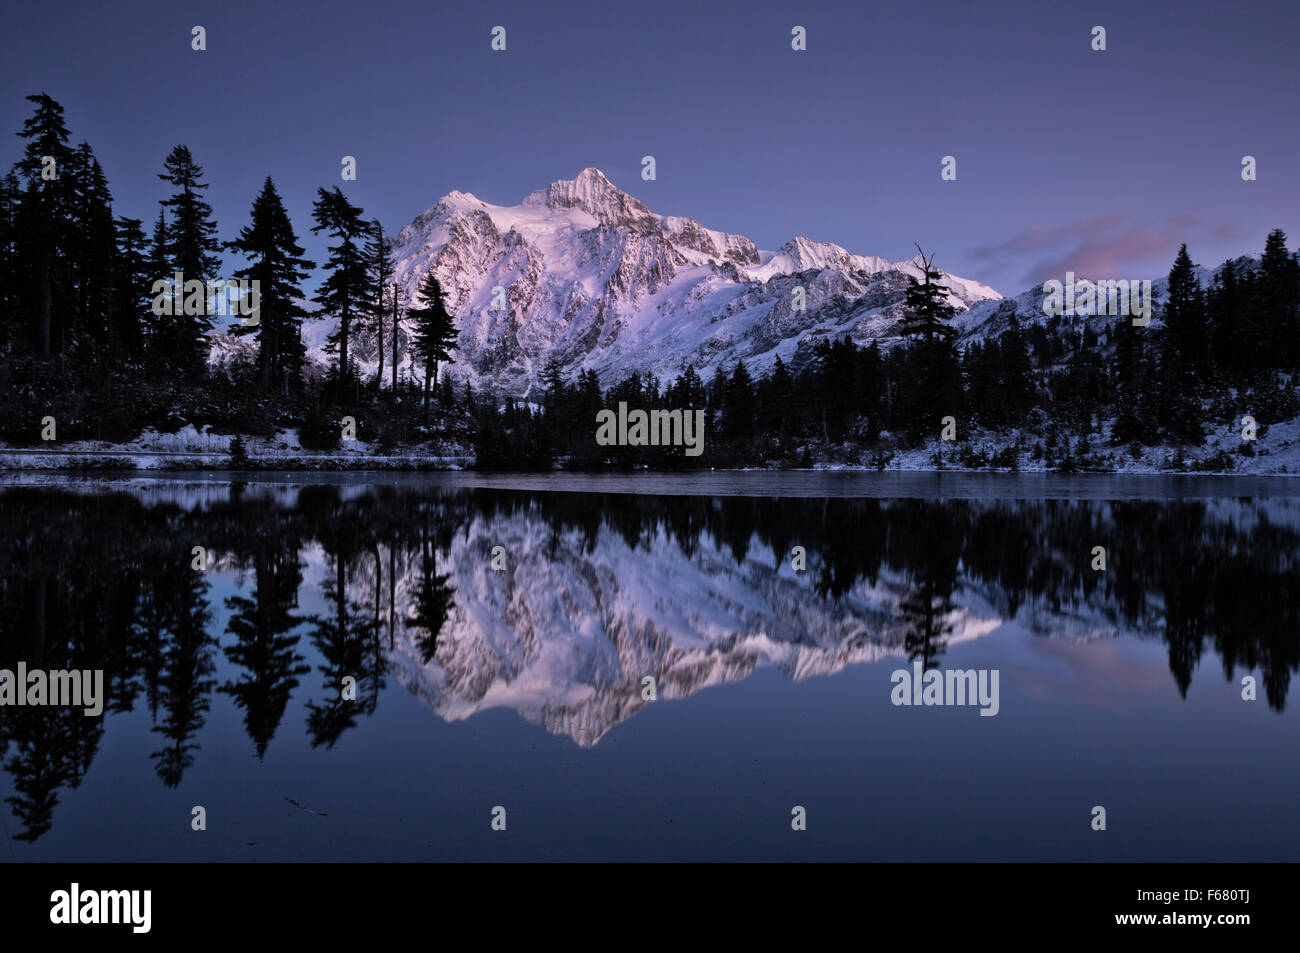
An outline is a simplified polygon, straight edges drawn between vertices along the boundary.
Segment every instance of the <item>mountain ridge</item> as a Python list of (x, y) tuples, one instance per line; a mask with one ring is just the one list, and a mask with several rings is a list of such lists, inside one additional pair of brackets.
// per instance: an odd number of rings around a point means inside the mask
[[(796, 369), (811, 359), (816, 342), (848, 334), (862, 343), (877, 338), (887, 345), (900, 311), (908, 274), (920, 275), (913, 263), (855, 254), (836, 244), (797, 235), (775, 250), (762, 250), (746, 236), (709, 228), (689, 217), (662, 215), (618, 187), (599, 169), (588, 167), (572, 178), (532, 191), (514, 206), (495, 206), (466, 191), (452, 190), (402, 228), (391, 243), (396, 259), (395, 280), (408, 307), (430, 270), (442, 283), (460, 334), (451, 373), (478, 388), (527, 398), (548, 362), (556, 359), (569, 380), (582, 370), (595, 370), (605, 387), (635, 372), (671, 379), (691, 363), (702, 376), (744, 360), (761, 373), (779, 356)], [(961, 312), (980, 302), (1001, 300), (1000, 293), (976, 281), (945, 274), (950, 300)], [(361, 330), (354, 344), (360, 367), (368, 373), (376, 369), (378, 341), (372, 332)], [(304, 331), (309, 352), (316, 360), (334, 320), (326, 317)], [(398, 373), (410, 376), (410, 358), (403, 354)], [(409, 340), (411, 331), (402, 319), (400, 339)], [(795, 300), (797, 287), (804, 288), (804, 308)]]

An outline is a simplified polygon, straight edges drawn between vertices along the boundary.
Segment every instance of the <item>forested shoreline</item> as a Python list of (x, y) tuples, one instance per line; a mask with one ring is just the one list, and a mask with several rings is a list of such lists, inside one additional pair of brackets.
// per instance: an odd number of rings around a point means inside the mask
[[(741, 361), (703, 376), (689, 365), (671, 382), (640, 374), (605, 382), (591, 369), (567, 377), (558, 361), (546, 366), (530, 399), (474, 390), (456, 364), (455, 327), (437, 280), (430, 275), (410, 302), (394, 280), (393, 242), (338, 187), (318, 189), (309, 230), (330, 239), (328, 261), (310, 262), (270, 175), (233, 239), (221, 242), (202, 167), (183, 144), (161, 159), (158, 214), (133, 218), (116, 213), (108, 181), (89, 143), (73, 144), (60, 104), (40, 93), (22, 130), (23, 154), (0, 182), (0, 437), (16, 466), (22, 449), (83, 448), (87, 440), (128, 447), (144, 434), (202, 433), (223, 438), (229, 466), (273, 467), (289, 458), (357, 451), (399, 467), (464, 456), (483, 470), (856, 466), (1116, 471), (1157, 454), (1166, 470), (1232, 471), (1255, 454), (1271, 428), (1300, 416), (1300, 262), (1280, 228), (1268, 233), (1260, 257), (1226, 261), (1204, 288), (1185, 245), (1176, 256), (1152, 326), (1009, 313), (999, 333), (960, 341), (938, 267), (921, 254), (919, 279), (910, 275), (897, 346), (828, 338), (797, 368), (778, 359), (760, 376)], [(690, 457), (682, 447), (600, 446), (595, 439), (597, 414), (622, 402), (633, 408), (705, 410), (704, 452)], [(234, 278), (258, 284), (258, 323), (219, 325), (206, 309), (158, 306), (157, 283), (178, 274), (203, 284)], [(302, 327), (316, 315), (338, 320), (322, 366), (307, 359)], [(210, 334), (223, 330), (251, 343), (236, 360), (212, 362)], [(355, 351), (362, 340), (379, 361), (374, 371), (359, 366)], [(1224, 432), (1248, 429), (1251, 436), (1224, 443)], [(313, 277), (321, 283), (312, 299), (303, 290)]]

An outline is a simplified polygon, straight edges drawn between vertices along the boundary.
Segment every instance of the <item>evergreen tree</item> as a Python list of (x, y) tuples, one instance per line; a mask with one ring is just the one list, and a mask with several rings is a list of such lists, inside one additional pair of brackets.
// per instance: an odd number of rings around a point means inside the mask
[(1203, 303), (1199, 282), (1185, 244), (1182, 244), (1169, 274), (1165, 318), (1169, 345), (1177, 365), (1194, 369), (1200, 367), (1208, 356), (1207, 337)]
[(26, 183), (19, 208), (17, 233), (22, 244), (25, 274), (20, 282), (20, 288), (30, 288), (31, 307), (25, 309), (36, 317), (33, 337), (36, 352), (41, 359), (49, 359), (54, 353), (54, 326), (56, 309), (66, 304), (66, 296), (57, 290), (63, 287), (63, 264), (72, 229), (68, 217), (68, 174), (72, 160), (62, 106), (45, 93), (25, 97), (37, 107), (18, 135), (28, 141), (23, 157), (15, 167)]
[[(704, 409), (707, 403), (707, 399), (703, 382), (693, 364), (688, 364), (680, 380), (679, 399), (683, 408)], [(594, 376), (595, 371), (589, 372)]]
[(1260, 355), (1259, 366), (1270, 367), (1292, 367), (1300, 356), (1300, 341), (1296, 340), (1300, 332), (1300, 264), (1287, 250), (1285, 233), (1280, 229), (1274, 229), (1268, 235), (1260, 262), (1255, 303), (1256, 319), (1259, 323), (1259, 342), (1264, 348), (1264, 353)]
[(306, 312), (296, 303), (303, 295), (300, 285), (315, 264), (302, 257), (304, 249), (299, 245), (290, 220), (272, 180), (268, 175), (252, 206), (250, 224), (243, 228), (235, 241), (227, 243), (227, 248), (244, 256), (249, 262), (248, 267), (234, 272), (237, 278), (257, 282), (259, 293), (256, 325), (235, 324), (234, 332), (241, 335), (256, 334), (258, 339), (259, 385), (264, 392), (277, 388), (285, 396), (298, 390), (304, 354), (300, 326)]
[(543, 390), (546, 414), (552, 418), (560, 411), (565, 395), (565, 385), (563, 377), (563, 366), (558, 356), (552, 354), (547, 360), (541, 376), (541, 383)]
[(16, 218), (20, 191), (17, 176), (11, 173), (0, 177), (0, 355), (10, 354), (22, 333), (17, 272), (18, 266)]
[(935, 266), (931, 257), (927, 257), (918, 247), (918, 266), (922, 273), (921, 279), (909, 274), (904, 303), (904, 315), (899, 323), (899, 333), (908, 337), (923, 339), (929, 346), (938, 341), (949, 340), (955, 336), (956, 330), (947, 322), (957, 313), (956, 308), (949, 303), (946, 288), (938, 282), (943, 278), (943, 272)]
[(996, 351), (1002, 397), (1008, 397), (1014, 392), (1020, 393), (1023, 397), (1032, 393), (1033, 362), (1029, 352), (1026, 336), (1014, 312), (1010, 317), (1007, 330), (998, 336), (995, 346), (989, 348)]
[(370, 222), (370, 234), (365, 251), (370, 285), (367, 315), (367, 322), (376, 335), (378, 362), (376, 381), (376, 393), (382, 389), (385, 357), (385, 317), (389, 307), (389, 297), (396, 294), (396, 285), (392, 282), (395, 266), (394, 251), (385, 238), (381, 224), (377, 219)]
[(395, 282), (391, 286), (390, 296), (391, 314), (391, 319), (390, 323), (392, 347), (391, 372), (391, 390), (396, 398), (398, 391), (399, 341), (402, 334), (399, 319), (405, 297), (399, 284)]
[(115, 341), (122, 357), (138, 363), (141, 359), (144, 342), (141, 317), (149, 309), (152, 299), (150, 294), (151, 280), (142, 220), (122, 217), (115, 220), (115, 245), (112, 314)]
[[(201, 196), (208, 185), (202, 181), (203, 172), (185, 145), (178, 145), (170, 152), (158, 178), (177, 189), (171, 196), (160, 201), (163, 210), (169, 210), (172, 216), (166, 223), (166, 253), (169, 267), (182, 274), (184, 282), (201, 281), (207, 288), (207, 282), (216, 278), (221, 265), (220, 250), (212, 208)], [(206, 289), (199, 314), (186, 314), (182, 289), (174, 289), (168, 350), (181, 367), (193, 375), (201, 376), (206, 365), (207, 351), (206, 333), (214, 326), (208, 312)]]
[(904, 302), (904, 315), (900, 322), (899, 332), (914, 341), (908, 352), (912, 368), (909, 391), (905, 400), (907, 423), (913, 432), (935, 432), (941, 417), (959, 413), (963, 402), (959, 359), (953, 341), (957, 331), (948, 322), (957, 311), (948, 301), (946, 288), (939, 283), (944, 274), (918, 246), (918, 267), (921, 272), (921, 279), (909, 275)]
[(794, 383), (786, 365), (778, 353), (775, 359), (773, 370), (760, 389), (759, 423), (761, 432), (783, 440), (787, 436), (794, 393)]
[(449, 372), (442, 375), (439, 387), (438, 402), (445, 408), (449, 410), (455, 407), (455, 391), (451, 373)]
[(316, 300), (325, 312), (339, 317), (339, 329), (327, 340), (326, 351), (338, 355), (337, 375), (341, 384), (346, 383), (351, 373), (348, 354), (352, 320), (355, 315), (364, 315), (369, 305), (370, 280), (367, 271), (367, 260), (363, 243), (370, 227), (362, 220), (362, 209), (351, 204), (336, 185), (332, 190), (318, 189), (318, 197), (313, 206), (314, 222), (312, 233), (325, 232), (338, 243), (329, 247), (330, 256), (326, 264), (329, 274), (319, 290)]
[(728, 379), (720, 362), (706, 388), (706, 416), (710, 429), (718, 433), (723, 433), (722, 418)]
[(999, 338), (998, 347), (1001, 371), (1002, 401), (1010, 420), (1004, 421), (1014, 424), (1016, 420), (1035, 405), (1035, 391), (1032, 364), (1020, 324), (1013, 313), (1008, 331)]
[(966, 384), (967, 404), (974, 417), (987, 427), (999, 427), (1005, 422), (1004, 409), (1000, 403), (999, 366), (999, 350), (994, 346), (973, 342), (963, 353), (963, 373)]
[(61, 343), (60, 351), (79, 344), (91, 363), (114, 364), (119, 353), (112, 313), (116, 244), (115, 226), (107, 180), (89, 145), (83, 142), (72, 155), (72, 185), (70, 189), (70, 221), (75, 235), (69, 269), (75, 294), (76, 321), (71, 329), (65, 322), (64, 335), (71, 334), (74, 340)]
[(1169, 275), (1165, 316), (1165, 331), (1161, 370), (1161, 416), (1163, 426), (1169, 434), (1179, 441), (1199, 442), (1203, 437), (1201, 418), (1201, 372), (1208, 353), (1202, 295), (1192, 262), (1184, 244), (1180, 249)]
[(1146, 328), (1133, 327), (1129, 321), (1121, 321), (1115, 326), (1116, 364), (1112, 389), (1116, 396), (1115, 405), (1116, 417), (1112, 433), (1114, 443), (1153, 443), (1155, 438), (1156, 424), (1154, 411), (1157, 395), (1152, 394), (1152, 363), (1146, 341)]
[(153, 303), (157, 297), (151, 292), (157, 281), (172, 281), (173, 271), (167, 246), (167, 224), (164, 209), (160, 209), (152, 231), (147, 261), (147, 268), (151, 293), (151, 303), (150, 312), (146, 319), (148, 323), (148, 337), (153, 351), (158, 355), (164, 355), (169, 351), (172, 334), (172, 319), (165, 315), (158, 315), (153, 312)]
[(1234, 377), (1240, 375), (1248, 364), (1250, 348), (1244, 339), (1248, 331), (1237, 270), (1233, 261), (1228, 259), (1221, 267), (1216, 275), (1214, 284), (1210, 291), (1208, 304), (1211, 351), (1215, 363)]
[(425, 302), (425, 306), (408, 308), (407, 315), (414, 325), (413, 355), (424, 363), (424, 419), (426, 427), (429, 422), (429, 398), (432, 381), (436, 379), (439, 361), (450, 361), (449, 351), (454, 349), (457, 335), (452, 318), (446, 307), (444, 292), (434, 273), (429, 271), (421, 284), (418, 296)]
[(739, 446), (744, 446), (752, 439), (754, 418), (754, 394), (752, 378), (743, 360), (738, 362), (725, 387), (725, 392), (722, 431), (727, 440)]

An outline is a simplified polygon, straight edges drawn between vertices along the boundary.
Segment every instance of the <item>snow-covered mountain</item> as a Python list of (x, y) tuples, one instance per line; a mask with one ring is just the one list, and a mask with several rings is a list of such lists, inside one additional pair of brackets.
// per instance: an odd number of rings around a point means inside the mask
[[(413, 301), (425, 276), (432, 270), (444, 288), (460, 334), (452, 375), (503, 395), (528, 396), (549, 360), (557, 359), (569, 381), (581, 370), (594, 369), (607, 387), (638, 371), (669, 381), (691, 363), (706, 381), (719, 365), (729, 370), (741, 359), (759, 374), (769, 369), (778, 355), (794, 369), (804, 366), (819, 341), (846, 335), (862, 345), (878, 340), (886, 348), (899, 340), (896, 328), (909, 275), (920, 275), (914, 263), (853, 254), (836, 244), (795, 237), (775, 251), (759, 250), (750, 238), (711, 229), (689, 218), (660, 215), (614, 185), (599, 169), (586, 168), (574, 179), (554, 182), (512, 206), (492, 205), (468, 193), (452, 191), (402, 229), (392, 242), (404, 307)], [(1013, 314), (1021, 325), (1048, 322), (1041, 284), (1008, 299), (982, 283), (948, 274), (944, 278), (962, 342), (997, 336), (1008, 328)], [(337, 318), (325, 316), (305, 322), (303, 332), (309, 359), (325, 367), (324, 343), (337, 327)], [(214, 333), (212, 363), (253, 358), (254, 339)], [(379, 360), (374, 333), (356, 328), (351, 352), (364, 372), (373, 373)], [(399, 329), (401, 376), (412, 374), (406, 345), (412, 336), (403, 316)], [(1153, 325), (1159, 327), (1168, 278), (1155, 277)], [(1069, 324), (1089, 323), (1100, 332), (1115, 316), (1067, 317)], [(1202, 288), (1211, 287), (1217, 269), (1196, 268)], [(1236, 259), (1240, 270), (1254, 270), (1259, 255)], [(386, 329), (385, 361), (391, 361), (391, 329)], [(804, 308), (797, 309), (795, 288), (803, 288)]]
[[(729, 368), (742, 359), (761, 372), (779, 355), (794, 367), (803, 364), (817, 341), (846, 334), (861, 342), (891, 338), (909, 273), (919, 274), (914, 264), (852, 254), (838, 245), (796, 237), (775, 251), (761, 251), (750, 238), (709, 229), (689, 218), (659, 215), (614, 185), (601, 171), (590, 167), (571, 180), (558, 181), (525, 197), (517, 206), (497, 206), (454, 190), (401, 230), (394, 243), (399, 283), (409, 302), (428, 272), (438, 275), (461, 333), (453, 374), (504, 393), (526, 396), (549, 359), (558, 358), (570, 380), (580, 369), (595, 369), (606, 387), (637, 370), (671, 380), (690, 362), (705, 379), (719, 363)], [(947, 276), (950, 298), (961, 311), (1001, 295), (976, 281)], [(310, 323), (304, 334), (310, 351), (317, 351), (334, 324), (327, 318)], [(362, 333), (354, 348), (363, 367), (374, 369), (377, 342)], [(804, 288), (805, 308), (796, 309), (795, 287)]]

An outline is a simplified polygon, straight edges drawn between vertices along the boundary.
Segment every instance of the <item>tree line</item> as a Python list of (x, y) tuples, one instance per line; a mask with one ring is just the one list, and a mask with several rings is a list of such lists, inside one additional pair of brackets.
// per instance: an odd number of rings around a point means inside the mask
[[(27, 96), (35, 110), (17, 135), (26, 142), (22, 156), (0, 182), (0, 438), (26, 442), (38, 440), (41, 417), (55, 416), (62, 438), (129, 440), (147, 426), (172, 431), (185, 423), (206, 424), (233, 433), (271, 435), (284, 426), (301, 426), (305, 445), (336, 443), (338, 407), (356, 415), (363, 430), (386, 430), (388, 439), (416, 439), (430, 428), (430, 403), (447, 394), (436, 386), (438, 363), (449, 360), (456, 336), (444, 292), (432, 274), (422, 283), (415, 300), (408, 302), (394, 279), (393, 247), (377, 220), (371, 220), (337, 188), (318, 188), (310, 228), (331, 242), (315, 304), (339, 323), (325, 346), (331, 362), (326, 375), (308, 373), (302, 336), (304, 283), (318, 266), (307, 258), (274, 182), (269, 175), (251, 205), (247, 222), (232, 241), (220, 242), (203, 170), (187, 146), (178, 145), (165, 157), (159, 177), (168, 190), (148, 231), (143, 220), (116, 214), (106, 175), (88, 142), (72, 146), (62, 106), (46, 94)], [(202, 308), (185, 307), (179, 289), (158, 290), (178, 272), (186, 282), (217, 283), (227, 254), (245, 262), (232, 277), (257, 283), (256, 317), (228, 329), (251, 343), (252, 359), (214, 368), (209, 363), (215, 307), (205, 293)], [(366, 335), (378, 360), (378, 374), (362, 382), (354, 354), (360, 334)], [(405, 356), (412, 374), (399, 380), (398, 365)], [(383, 389), (386, 359), (390, 370), (389, 388)], [(403, 315), (413, 335), (398, 326)]]

